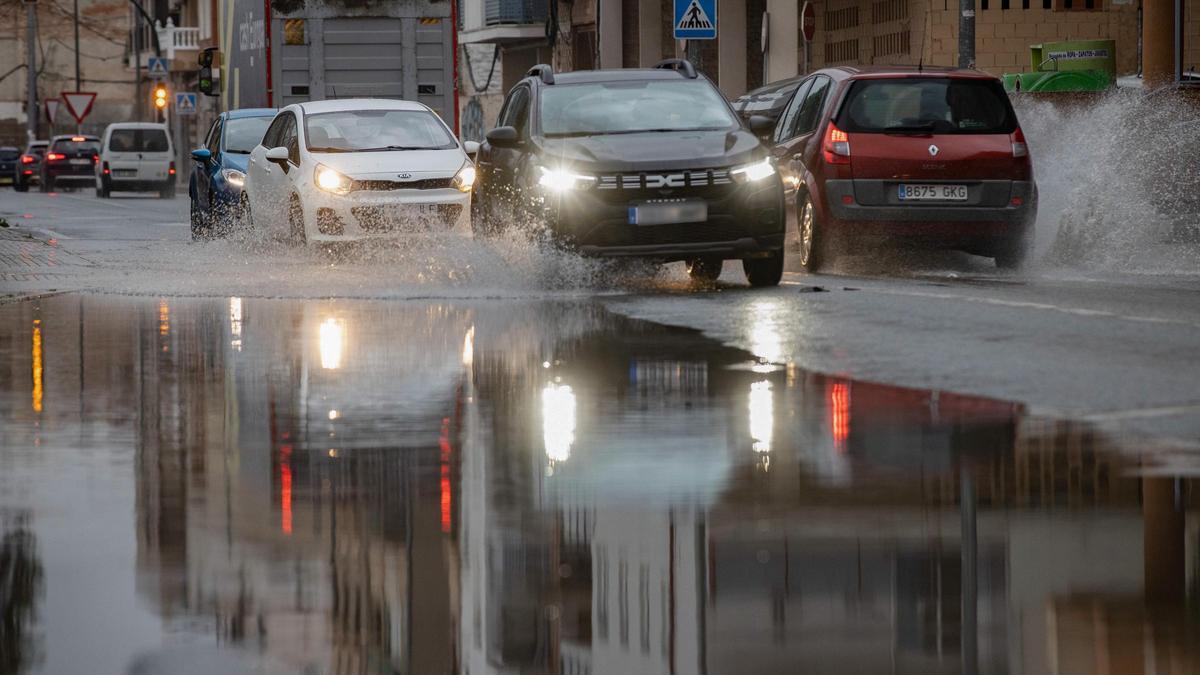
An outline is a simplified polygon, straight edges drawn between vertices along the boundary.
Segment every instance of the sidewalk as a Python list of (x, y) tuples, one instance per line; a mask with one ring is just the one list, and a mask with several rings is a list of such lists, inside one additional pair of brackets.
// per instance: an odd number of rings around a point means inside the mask
[(91, 265), (91, 261), (62, 249), (54, 239), (45, 240), (37, 237), (29, 230), (9, 227), (0, 229), (0, 300), (40, 293), (58, 291), (77, 286), (71, 281)]

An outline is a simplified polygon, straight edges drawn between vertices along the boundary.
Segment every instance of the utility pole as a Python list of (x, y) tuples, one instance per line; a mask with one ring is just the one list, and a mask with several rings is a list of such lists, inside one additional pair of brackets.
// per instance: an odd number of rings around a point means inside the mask
[(75, 91), (81, 91), (81, 68), (80, 45), (80, 37), (79, 0), (74, 0), (74, 30), (75, 52)]
[(142, 17), (140, 13), (135, 16), (133, 37), (135, 68), (135, 119), (142, 122), (142, 112), (143, 108), (142, 93), (141, 58), (141, 29)]
[(36, 0), (25, 0), (27, 16), (27, 33), (26, 37), (27, 47), (26, 67), (27, 73), (27, 129), (28, 141), (36, 140), (38, 131), (39, 111), (37, 89), (36, 44), (37, 29)]
[(958, 67), (963, 68), (975, 68), (975, 0), (960, 0), (959, 35), (958, 46), (959, 52)]

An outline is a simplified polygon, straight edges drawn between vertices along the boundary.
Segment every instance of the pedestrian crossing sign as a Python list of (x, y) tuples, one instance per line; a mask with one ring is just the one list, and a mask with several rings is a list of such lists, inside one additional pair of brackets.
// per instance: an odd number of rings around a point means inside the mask
[(717, 30), (717, 0), (674, 0), (674, 38), (684, 40), (696, 40), (715, 39)]
[(161, 57), (148, 57), (147, 69), (148, 75), (153, 78), (166, 78), (169, 73), (169, 64), (168, 59)]
[(175, 113), (178, 115), (192, 115), (196, 114), (197, 100), (197, 94), (189, 92), (177, 92), (174, 97), (175, 99)]

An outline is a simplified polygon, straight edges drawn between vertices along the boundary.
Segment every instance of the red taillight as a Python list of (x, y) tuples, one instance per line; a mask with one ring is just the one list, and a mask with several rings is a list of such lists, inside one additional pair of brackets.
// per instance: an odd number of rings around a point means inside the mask
[(30, 169), (26, 169), (28, 170), (24, 170), (24, 175), (33, 175), (33, 171)]
[(828, 126), (823, 147), (825, 161), (829, 164), (849, 164), (851, 154), (848, 134), (837, 128), (831, 121)]
[(1013, 158), (1025, 158), (1029, 156), (1027, 143), (1022, 130), (1018, 127), (1010, 136), (1012, 151)]
[(175, 164), (172, 160), (169, 165), (168, 174), (172, 176), (176, 175), (176, 171)]
[(32, 164), (36, 161), (34, 157), (30, 155), (21, 155), (20, 160), (21, 164)]
[(47, 161), (59, 161), (67, 158), (65, 155), (60, 153), (56, 153), (50, 152), (45, 157)]
[(100, 162), (100, 158), (98, 154), (93, 154), (92, 156), (93, 164), (97, 166)]
[(105, 161), (102, 166), (102, 172), (105, 176), (110, 174), (110, 170), (109, 163)]

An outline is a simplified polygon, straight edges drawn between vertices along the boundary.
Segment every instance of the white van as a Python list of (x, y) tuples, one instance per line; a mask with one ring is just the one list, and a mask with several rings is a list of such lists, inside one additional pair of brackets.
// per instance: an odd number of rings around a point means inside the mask
[(173, 147), (168, 129), (165, 124), (147, 123), (115, 123), (108, 126), (103, 135), (99, 160), (96, 166), (96, 195), (101, 198), (107, 198), (112, 191), (157, 191), (162, 198), (173, 198), (175, 193), (176, 173)]

